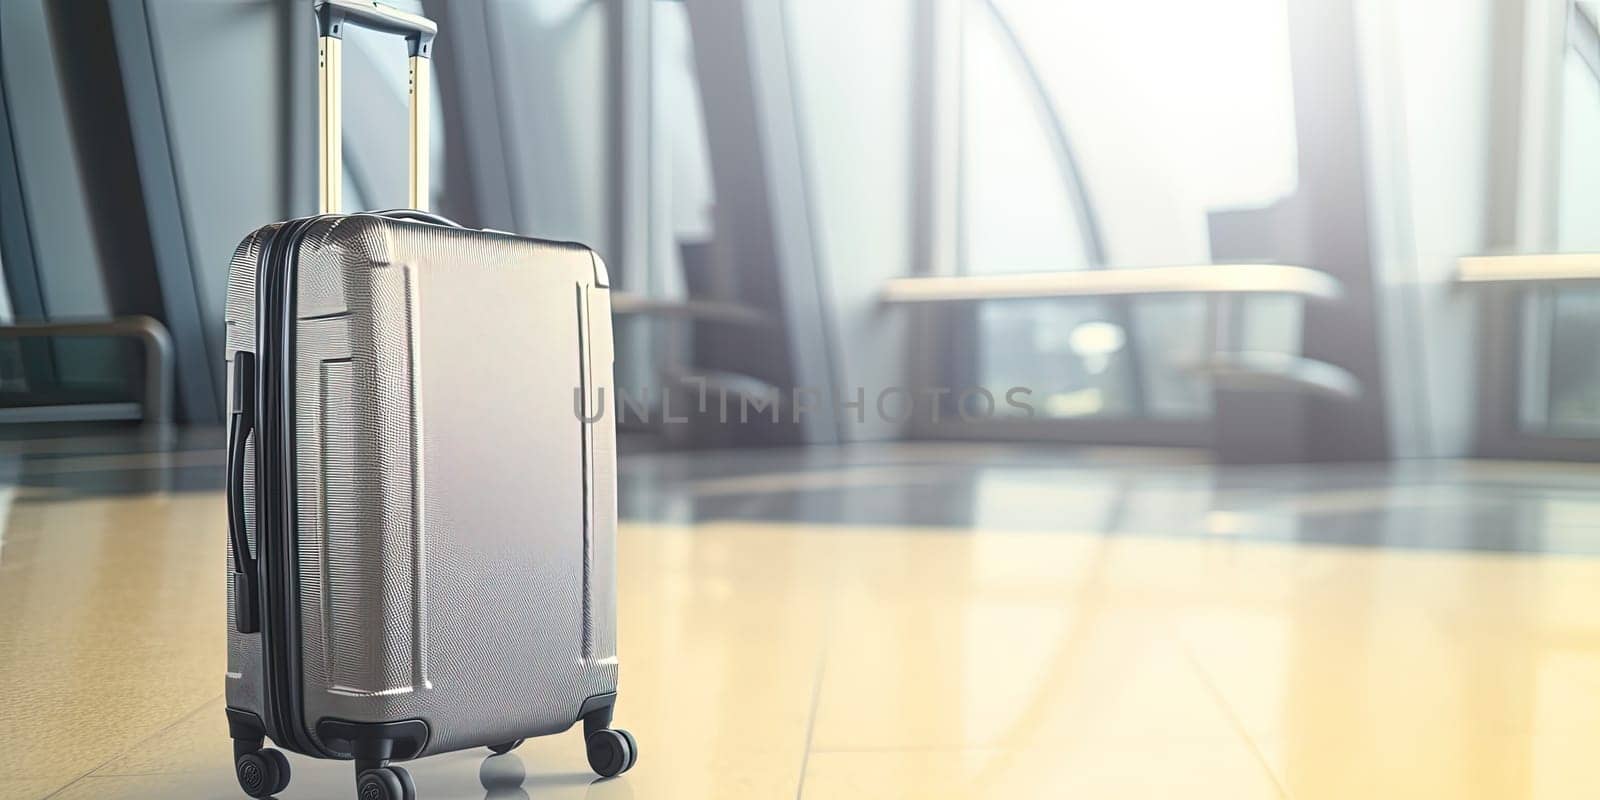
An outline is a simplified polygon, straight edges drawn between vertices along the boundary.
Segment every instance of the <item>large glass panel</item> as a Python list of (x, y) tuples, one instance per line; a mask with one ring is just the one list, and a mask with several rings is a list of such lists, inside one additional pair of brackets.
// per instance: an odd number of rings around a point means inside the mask
[(612, 241), (610, 152), (611, 58), (607, 19), (611, 4), (576, 0), (485, 0), (486, 37), (494, 71), (493, 95), (502, 131), (515, 230), (521, 234), (586, 243), (606, 254)]
[(1561, 150), (1561, 165), (1558, 182), (1557, 245), (1560, 251), (1600, 251), (1600, 72), (1600, 64), (1592, 63), (1575, 47), (1568, 50), (1563, 71)]
[[(1543, 381), (1547, 391), (1524, 392), (1523, 423), (1532, 432), (1561, 436), (1600, 436), (1600, 289), (1573, 286), (1540, 293), (1525, 306), (1533, 316), (1527, 332), (1533, 337), (1525, 380)], [(1573, 6), (1561, 80), (1560, 168), (1558, 172), (1555, 230), (1557, 249), (1563, 252), (1600, 252), (1600, 27), (1596, 26), (1595, 4), (1581, 3)]]
[(1548, 368), (1549, 383), (1548, 414), (1544, 432), (1559, 435), (1600, 435), (1600, 289), (1566, 289), (1555, 293), (1548, 305), (1551, 315)]
[[(786, 0), (782, 7), (811, 238), (820, 279), (818, 294), (833, 341), (802, 336), (794, 344), (828, 353), (841, 397), (860, 389), (869, 398), (890, 386), (907, 383), (917, 357), (906, 358), (927, 343), (911, 341), (905, 312), (880, 306), (878, 292), (885, 281), (925, 268), (913, 243), (915, 167), (920, 139), (944, 135), (914, 127), (913, 114), (919, 114), (913, 56), (917, 15), (943, 16), (949, 3), (921, 3), (908, 0)], [(860, 415), (840, 414), (846, 437), (876, 439), (897, 435), (899, 426), (870, 412)]]
[[(1284, 0), (1232, 0), (1215, 3), (1039, 3), (975, 0), (969, 4), (965, 31), (961, 181), (963, 268), (969, 275), (1205, 263), (1212, 261), (1208, 215), (1215, 210), (1265, 207), (1290, 195), (1296, 187), (1296, 147)], [(1199, 298), (989, 304), (977, 311), (979, 384), (1033, 387), (1041, 413), (1049, 416), (1197, 418), (1209, 414), (1209, 387), (1193, 368), (1201, 360), (1206, 310)]]
[[(19, 342), (15, 341), (0, 342), (0, 393), (22, 391), (26, 389), (27, 385)], [(11, 323), (14, 319), (3, 260), (0, 260), (0, 324)], [(8, 221), (7, 224), (19, 224), (20, 220), (15, 223)]]
[[(394, 36), (354, 27), (345, 35), (346, 81), (347, 102), (343, 195), (345, 210), (372, 210), (407, 206), (406, 123), (409, 99), (409, 69), (404, 45)], [(443, 113), (448, 86), (436, 78), (432, 81), (430, 149), (430, 209), (441, 209), (447, 180), (446, 146)], [(420, 0), (393, 0), (387, 4), (418, 15), (425, 13)], [(371, 125), (387, 141), (375, 142), (380, 137), (352, 135)], [(352, 119), (350, 111), (376, 112)]]
[(685, 269), (692, 269), (712, 240), (714, 196), (711, 180), (709, 150), (687, 14), (682, 3), (657, 0), (651, 4), (652, 64), (651, 127), (655, 135), (652, 139), (652, 256), (645, 275), (632, 289), (660, 297), (683, 298), (687, 296)]

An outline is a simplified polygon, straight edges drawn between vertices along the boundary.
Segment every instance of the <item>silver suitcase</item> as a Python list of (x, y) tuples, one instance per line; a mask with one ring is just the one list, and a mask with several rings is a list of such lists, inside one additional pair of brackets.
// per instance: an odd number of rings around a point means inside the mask
[[(586, 247), (463, 228), (419, 210), (322, 215), (264, 226), (244, 239), (231, 262), (226, 314), (230, 414), (228, 482), (230, 532), (227, 712), (241, 787), (255, 798), (275, 794), (288, 783), (288, 762), (263, 742), (314, 757), (354, 760), (362, 800), (412, 800), (414, 788), (398, 761), (474, 747), (507, 750), (527, 737), (558, 733), (582, 720), (590, 764), (602, 775), (620, 774), (636, 760), (633, 737), (610, 726), (617, 687), (614, 427), (599, 407), (613, 394), (609, 288), (604, 263)], [(322, 207), (339, 207), (339, 65), (343, 26), (355, 24), (404, 35), (411, 50), (412, 205), (421, 207), (427, 195), (426, 122), (433, 22), (356, 0), (319, 3)]]

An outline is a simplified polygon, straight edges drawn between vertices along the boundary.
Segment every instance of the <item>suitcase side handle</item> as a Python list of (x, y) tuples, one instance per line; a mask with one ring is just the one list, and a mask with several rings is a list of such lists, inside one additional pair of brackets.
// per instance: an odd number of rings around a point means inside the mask
[(425, 212), (429, 193), (431, 51), (438, 26), (430, 19), (383, 6), (369, 0), (319, 0), (315, 7), (319, 25), (318, 95), (319, 99), (319, 213), (340, 213), (342, 204), (342, 41), (344, 27), (348, 24), (405, 37), (408, 44), (409, 60), (409, 205)]
[(247, 538), (245, 506), (245, 473), (248, 437), (254, 428), (254, 355), (248, 352), (240, 351), (234, 353), (228, 437), (229, 443), (227, 486), (229, 537), (234, 567), (234, 620), (238, 633), (251, 634), (259, 631), (259, 601), (257, 561), (251, 555)]

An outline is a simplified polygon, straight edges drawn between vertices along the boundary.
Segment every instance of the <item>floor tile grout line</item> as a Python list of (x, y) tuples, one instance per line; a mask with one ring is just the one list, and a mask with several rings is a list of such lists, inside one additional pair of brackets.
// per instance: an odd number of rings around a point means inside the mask
[(1243, 721), (1223, 694), (1220, 688), (1200, 663), (1191, 646), (1180, 637), (1176, 637), (1185, 658), (1193, 669), (1212, 698), (1273, 784), (1281, 798), (1292, 800), (1292, 795), (1282, 779), (1273, 768), (1262, 749), (1250, 735)]
[(796, 800), (802, 800), (818, 714), (829, 645), (832, 635), (831, 617), (824, 630), (824, 639), (820, 647), (814, 672), (813, 687), (800, 763), (795, 796)]
[(813, 687), (796, 785), (795, 800), (803, 800), (807, 773), (813, 744), (827, 662), (834, 634), (834, 627), (837, 611), (839, 580), (837, 559), (830, 559), (829, 582), (831, 590), (826, 594), (826, 609), (823, 622), (822, 637), (813, 674)]
[(196, 707), (177, 716), (169, 723), (155, 730), (126, 748), (117, 751), (95, 765), (44, 796), (41, 800), (50, 800), (83, 781), (114, 761), (132, 752), (142, 745), (167, 733), (202, 712), (214, 702), (223, 697), (222, 693), (205, 700)]

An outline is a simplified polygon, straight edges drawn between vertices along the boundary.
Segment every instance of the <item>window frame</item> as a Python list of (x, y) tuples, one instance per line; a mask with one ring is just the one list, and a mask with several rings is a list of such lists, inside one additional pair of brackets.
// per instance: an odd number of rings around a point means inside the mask
[[(1536, 0), (1525, 5), (1521, 28), (1496, 41), (1499, 63), (1514, 66), (1520, 79), (1492, 99), (1497, 118), (1520, 120), (1520, 126), (1497, 130), (1491, 147), (1497, 169), (1515, 188), (1515, 206), (1489, 204), (1512, 217), (1510, 242), (1501, 242), (1517, 252), (1552, 252), (1556, 249), (1566, 58), (1575, 49), (1600, 82), (1600, 30), (1594, 17), (1575, 0)], [(1479, 299), (1480, 399), (1474, 456), (1497, 458), (1600, 461), (1600, 421), (1592, 434), (1581, 433), (1572, 425), (1552, 425), (1549, 421), (1550, 362), (1557, 294), (1569, 288), (1600, 286), (1596, 283), (1543, 283), (1531, 281), (1485, 286)]]

